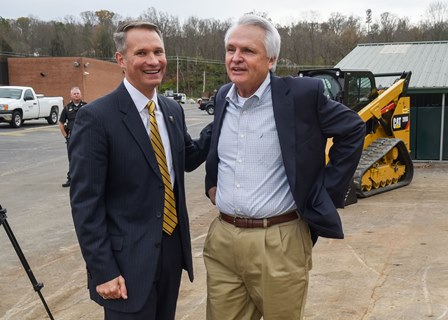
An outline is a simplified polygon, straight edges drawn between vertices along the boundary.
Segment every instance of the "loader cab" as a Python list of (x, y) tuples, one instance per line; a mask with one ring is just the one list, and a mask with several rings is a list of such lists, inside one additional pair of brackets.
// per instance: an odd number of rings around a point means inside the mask
[(299, 72), (299, 76), (307, 76), (320, 79), (322, 80), (324, 87), (324, 94), (331, 99), (343, 103), (351, 109), (357, 112), (375, 99), (378, 95), (377, 89), (375, 83), (375, 79), (372, 73), (368, 71), (358, 70), (360, 71), (344, 71), (337, 68), (332, 69), (312, 70), (306, 70)]
[(378, 92), (375, 83), (374, 75), (370, 72), (362, 71), (352, 71), (346, 72), (344, 93), (345, 92), (344, 100), (345, 104), (355, 111), (358, 112), (372, 101), (378, 96)]

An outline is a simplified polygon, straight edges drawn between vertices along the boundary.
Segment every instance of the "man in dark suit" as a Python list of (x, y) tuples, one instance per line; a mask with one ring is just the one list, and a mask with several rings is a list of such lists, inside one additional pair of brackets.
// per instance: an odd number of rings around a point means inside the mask
[(211, 129), (205, 128), (201, 134), (201, 138), (193, 141), (187, 132), (183, 110), (176, 102), (157, 94), (156, 87), (161, 83), (167, 64), (161, 32), (155, 25), (142, 21), (132, 21), (120, 26), (113, 36), (117, 47), (116, 60), (124, 71), (125, 79), (116, 90), (79, 110), (71, 138), (70, 147), (72, 180), (70, 193), (73, 219), (81, 250), (87, 266), (90, 297), (105, 308), (105, 320), (145, 320), (174, 319), (182, 269), (187, 270), (191, 281), (193, 277), (190, 237), (184, 186), (184, 171), (195, 170), (205, 159), (209, 148)]
[[(342, 104), (329, 100), (324, 96), (322, 81), (309, 78), (280, 78), (273, 75), (280, 51), (280, 35), (269, 21), (254, 15), (245, 15), (227, 31), (225, 39), (227, 72), (232, 83), (223, 86), (217, 94), (212, 139), (206, 166), (206, 192), (220, 212), (210, 227), (204, 248), (204, 258), (207, 269), (207, 319), (221, 320), (226, 319), (302, 319), (307, 292), (313, 242), (320, 236), (343, 239), (342, 225), (336, 207), (343, 207), (346, 193), (361, 155), (365, 132), (365, 125), (358, 115)], [(326, 166), (326, 144), (330, 137), (334, 141), (329, 153), (329, 161)]]

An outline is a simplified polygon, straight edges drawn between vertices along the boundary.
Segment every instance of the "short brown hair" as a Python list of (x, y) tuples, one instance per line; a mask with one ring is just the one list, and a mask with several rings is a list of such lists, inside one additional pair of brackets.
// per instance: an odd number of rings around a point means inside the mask
[(147, 21), (139, 20), (130, 20), (132, 21), (127, 21), (121, 24), (117, 29), (113, 36), (117, 51), (124, 54), (126, 50), (126, 35), (129, 30), (134, 29), (147, 29), (156, 32), (159, 36), (163, 44), (163, 37), (161, 32), (157, 25), (154, 24)]

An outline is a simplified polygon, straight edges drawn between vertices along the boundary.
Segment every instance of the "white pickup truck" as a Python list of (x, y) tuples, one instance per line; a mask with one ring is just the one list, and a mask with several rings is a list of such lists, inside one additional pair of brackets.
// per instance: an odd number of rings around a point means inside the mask
[(45, 118), (49, 124), (56, 124), (58, 120), (59, 111), (63, 109), (63, 97), (43, 97), (43, 95), (36, 95), (33, 88), (20, 86), (0, 86), (0, 122), (8, 122), (12, 127), (17, 128), (21, 126), (25, 120)]

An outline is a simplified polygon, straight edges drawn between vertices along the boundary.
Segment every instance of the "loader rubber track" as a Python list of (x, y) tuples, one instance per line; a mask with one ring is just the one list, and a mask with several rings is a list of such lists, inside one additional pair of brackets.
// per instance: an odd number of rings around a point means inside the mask
[[(361, 158), (354, 176), (354, 182), (356, 189), (356, 193), (358, 197), (363, 198), (408, 185), (412, 181), (413, 175), (413, 164), (405, 144), (401, 139), (391, 138), (379, 138), (369, 145), (363, 152)], [(381, 161), (384, 165), (384, 158), (393, 148), (397, 148), (398, 152), (398, 156), (396, 160), (387, 162), (390, 167), (405, 166), (404, 174), (399, 177), (397, 181), (384, 186), (373, 187), (369, 190), (363, 190), (362, 185), (362, 179), (365, 174), (370, 174), (369, 170), (373, 170)]]

